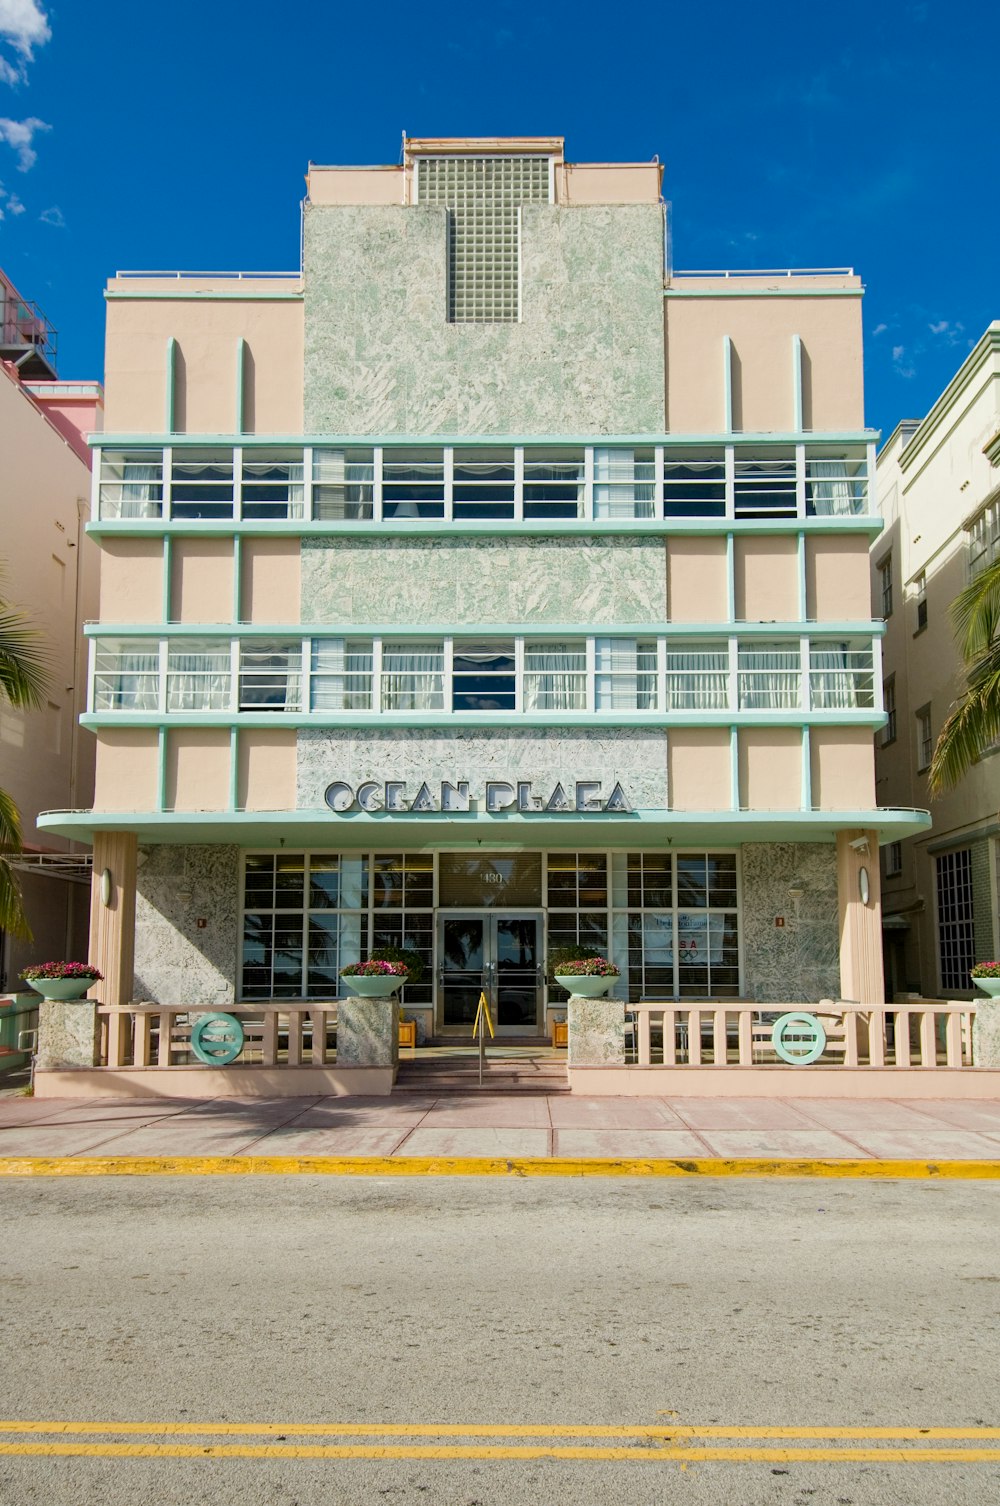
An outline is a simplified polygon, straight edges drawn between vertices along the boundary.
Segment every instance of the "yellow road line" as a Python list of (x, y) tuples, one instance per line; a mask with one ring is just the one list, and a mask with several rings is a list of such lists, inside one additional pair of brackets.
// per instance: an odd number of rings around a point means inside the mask
[(157, 1434), (167, 1436), (264, 1436), (297, 1437), (332, 1436), (430, 1437), (607, 1438), (857, 1440), (881, 1439), (898, 1441), (957, 1440), (982, 1441), (1000, 1439), (1000, 1427), (815, 1427), (681, 1424), (625, 1425), (400, 1423), (146, 1422), (43, 1420), (0, 1420), (0, 1434)]
[(0, 1157), (0, 1177), (51, 1177), (197, 1175), (313, 1175), (411, 1177), (420, 1176), (467, 1176), (661, 1178), (709, 1177), (955, 1180), (1000, 1180), (1000, 1160), (949, 1161), (934, 1160), (706, 1158), (682, 1159), (621, 1158), (341, 1157), (99, 1157)]
[(835, 1448), (685, 1447), (666, 1444), (655, 1448), (640, 1447), (496, 1445), (370, 1445), (194, 1444), (41, 1442), (25, 1441), (0, 1443), (0, 1457), (205, 1458), (409, 1460), (535, 1460), (647, 1462), (651, 1461), (757, 1463), (849, 1462), (874, 1464), (1000, 1463), (1000, 1450), (972, 1447), (963, 1449)]

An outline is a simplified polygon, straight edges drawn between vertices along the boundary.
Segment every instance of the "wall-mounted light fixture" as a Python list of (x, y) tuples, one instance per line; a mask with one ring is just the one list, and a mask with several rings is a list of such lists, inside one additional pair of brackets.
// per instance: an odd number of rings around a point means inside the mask
[(870, 894), (870, 889), (869, 876), (867, 868), (863, 866), (859, 869), (858, 876), (858, 890), (861, 901), (864, 905), (868, 905)]
[(101, 872), (100, 881), (100, 894), (101, 902), (104, 907), (110, 907), (113, 891), (113, 876), (110, 868), (105, 867)]

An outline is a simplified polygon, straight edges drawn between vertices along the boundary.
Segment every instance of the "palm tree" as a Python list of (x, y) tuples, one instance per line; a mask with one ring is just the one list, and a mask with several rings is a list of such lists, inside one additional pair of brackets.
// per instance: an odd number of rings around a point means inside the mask
[[(0, 599), (0, 703), (5, 700), (18, 709), (38, 708), (42, 703), (47, 682), (40, 647), (41, 635), (29, 626), (27, 618)], [(24, 914), (20, 888), (9, 860), (10, 855), (21, 850), (21, 835), (19, 813), (10, 795), (0, 788), (0, 928), (30, 941), (31, 933)]]
[(982, 755), (1000, 736), (1000, 558), (979, 574), (954, 600), (951, 611), (964, 660), (966, 683), (965, 691), (948, 716), (937, 742), (930, 768), (929, 779), (931, 793), (937, 794), (954, 787)]

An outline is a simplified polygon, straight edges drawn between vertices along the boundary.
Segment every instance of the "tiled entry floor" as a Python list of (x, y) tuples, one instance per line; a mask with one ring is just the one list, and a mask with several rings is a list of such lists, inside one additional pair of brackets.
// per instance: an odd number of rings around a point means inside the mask
[(995, 1100), (898, 1102), (894, 1101), (618, 1098), (539, 1094), (493, 1096), (484, 1092), (474, 1096), (410, 1094), (376, 1098), (321, 1098), (266, 1100), (217, 1099), (195, 1102), (159, 1100), (104, 1101), (0, 1097), (0, 1157), (98, 1156), (308, 1156), (658, 1158), (691, 1157), (1000, 1160), (1000, 1103)]

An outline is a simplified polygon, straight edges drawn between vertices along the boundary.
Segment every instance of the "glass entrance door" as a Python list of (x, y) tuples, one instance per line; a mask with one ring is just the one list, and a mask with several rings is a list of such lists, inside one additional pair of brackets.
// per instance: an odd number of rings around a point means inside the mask
[(444, 1033), (464, 1033), (472, 1028), (481, 992), (486, 992), (497, 1034), (534, 1034), (539, 1031), (542, 990), (542, 916), (493, 914), (450, 914), (439, 916), (438, 935), (439, 1029)]

